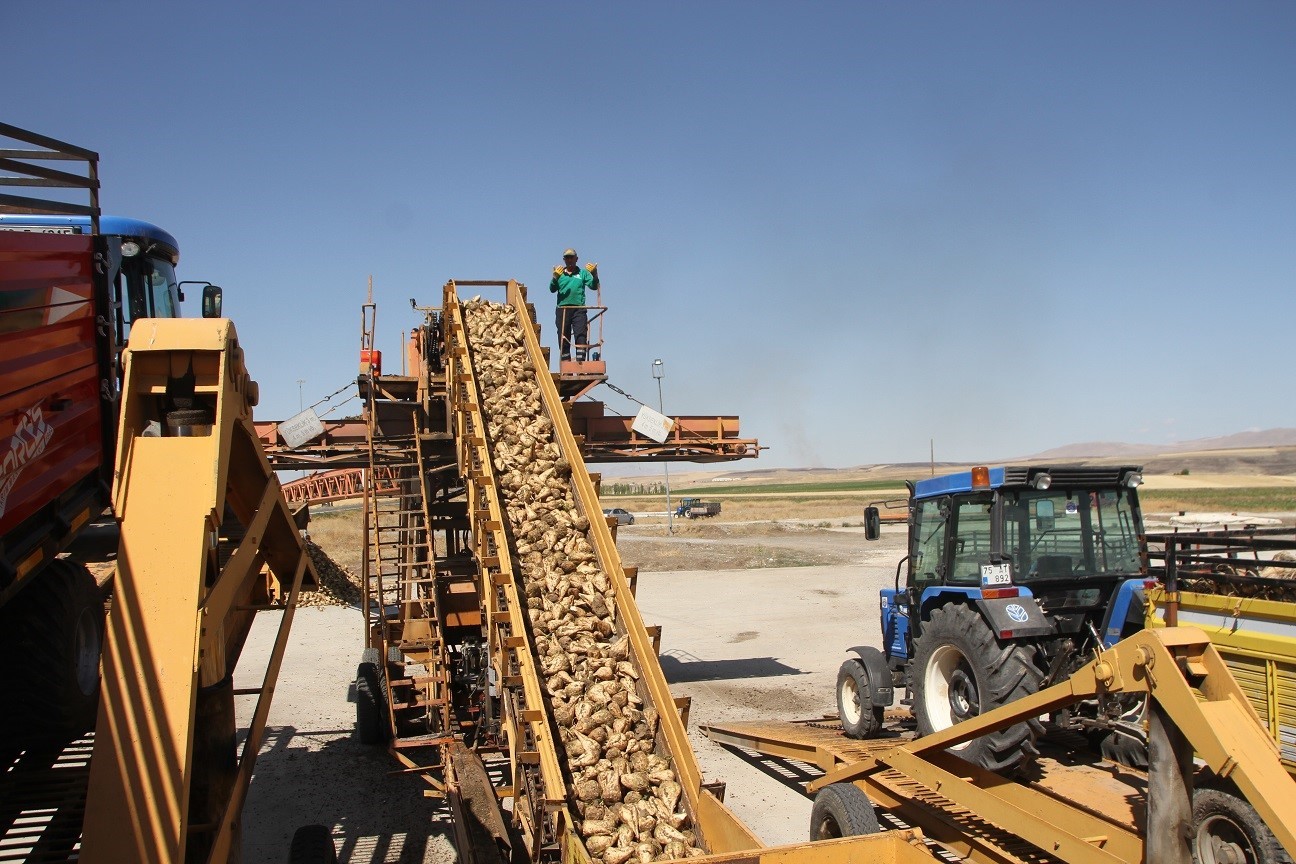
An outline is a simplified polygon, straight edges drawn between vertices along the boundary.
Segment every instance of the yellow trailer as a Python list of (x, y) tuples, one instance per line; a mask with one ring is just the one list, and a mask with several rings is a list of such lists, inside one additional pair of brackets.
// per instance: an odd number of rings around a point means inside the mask
[[(1296, 774), (1296, 559), (1296, 536), (1289, 528), (1149, 535), (1150, 555), (1164, 567), (1163, 583), (1147, 591), (1146, 622), (1148, 627), (1192, 626), (1206, 634), (1250, 703), (1263, 728), (1275, 743), (1282, 764), (1289, 773)], [(1194, 804), (1199, 842), (1212, 846), (1219, 861), (1238, 856), (1255, 862), (1282, 861), (1271, 836), (1263, 830), (1253, 809), (1244, 802), (1230, 782), (1206, 774), (1200, 778)]]

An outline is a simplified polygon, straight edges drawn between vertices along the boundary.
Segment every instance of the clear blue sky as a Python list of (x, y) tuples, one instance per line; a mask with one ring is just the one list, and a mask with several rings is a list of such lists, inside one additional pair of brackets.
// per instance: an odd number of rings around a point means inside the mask
[[(157, 222), (180, 239), (182, 278), (219, 282), (263, 392), (260, 419), (295, 414), (301, 377), (308, 405), (355, 376), (365, 278), (373, 274), (387, 369), (398, 363), (398, 333), (416, 321), (407, 299), (436, 303), (446, 278), (526, 281), (552, 344), (548, 272), (569, 244), (600, 265), (609, 305), (606, 357), (612, 382), (655, 404), (651, 359), (663, 357), (668, 413), (740, 413), (744, 431), (772, 447), (756, 466), (834, 466), (926, 459), (931, 437), (939, 459), (991, 460), (1086, 440), (1165, 442), (1296, 423), (1291, 387), (1296, 261), (1296, 3), (1190, 3), (478, 3), (74, 2), (0, 4), (5, 90), (0, 119), (100, 151), (104, 209)], [(623, 413), (635, 407), (602, 390)]]

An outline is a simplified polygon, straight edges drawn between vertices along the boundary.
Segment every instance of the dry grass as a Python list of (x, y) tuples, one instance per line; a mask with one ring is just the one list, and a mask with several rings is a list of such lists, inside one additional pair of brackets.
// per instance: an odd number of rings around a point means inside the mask
[(340, 566), (357, 575), (361, 573), (364, 538), (361, 509), (317, 508), (313, 507), (308, 532), (311, 539), (318, 545)]

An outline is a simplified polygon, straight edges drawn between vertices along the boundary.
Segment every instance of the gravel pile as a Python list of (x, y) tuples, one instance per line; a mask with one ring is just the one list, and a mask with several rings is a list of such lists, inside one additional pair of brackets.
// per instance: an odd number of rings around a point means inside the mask
[(605, 864), (666, 860), (703, 855), (681, 802), (683, 790), (668, 758), (656, 749), (657, 712), (644, 704), (638, 686), (639, 673), (626, 634), (617, 635), (616, 590), (599, 566), (589, 538), (589, 521), (577, 507), (570, 480), (571, 468), (555, 444), (552, 423), (542, 412), (537, 372), (527, 355), (516, 312), (511, 306), (474, 299), (463, 306), (468, 339), (484, 402), (483, 413), (493, 446), (494, 468), (513, 537), (529, 619), (552, 714), (557, 722), (567, 770), (569, 799), (580, 818), (576, 826), (593, 861)]

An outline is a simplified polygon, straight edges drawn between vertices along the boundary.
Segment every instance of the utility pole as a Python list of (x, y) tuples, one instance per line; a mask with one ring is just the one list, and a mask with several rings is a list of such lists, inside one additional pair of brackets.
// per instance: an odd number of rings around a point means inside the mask
[[(656, 379), (659, 396), (659, 412), (665, 416), (662, 392), (662, 379), (664, 375), (664, 365), (661, 359), (654, 359), (652, 366), (652, 375)], [(665, 485), (668, 525), (668, 534), (673, 534), (673, 512), (671, 504), (668, 462), (663, 462), (663, 467), (665, 478)]]

